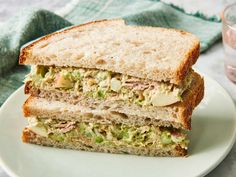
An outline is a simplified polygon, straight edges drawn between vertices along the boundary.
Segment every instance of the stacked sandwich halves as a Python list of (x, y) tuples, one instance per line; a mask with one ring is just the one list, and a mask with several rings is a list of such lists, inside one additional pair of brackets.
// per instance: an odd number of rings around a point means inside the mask
[(92, 151), (157, 156), (186, 156), (189, 142), (186, 132), (191, 129), (191, 115), (193, 110), (203, 98), (204, 90), (204, 82), (200, 75), (193, 71), (191, 67), (196, 61), (199, 55), (199, 41), (195, 36), (189, 33), (177, 30), (151, 27), (142, 27), (126, 25), (123, 20), (104, 20), (77, 26), (45, 36), (23, 47), (20, 55), (19, 64), (32, 65), (32, 69), (25, 81), (25, 93), (31, 95), (25, 103), (23, 107), (25, 117), (27, 117), (29, 124), (23, 131), (23, 141), (29, 143), (64, 148)]

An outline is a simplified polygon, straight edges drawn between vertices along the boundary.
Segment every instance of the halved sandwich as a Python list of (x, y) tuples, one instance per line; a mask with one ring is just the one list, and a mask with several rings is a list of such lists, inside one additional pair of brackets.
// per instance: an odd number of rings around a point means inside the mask
[[(62, 113), (57, 113), (58, 109), (54, 110), (43, 107), (44, 111), (38, 111), (39, 107), (33, 108), (32, 104), (27, 104), (24, 108), (25, 112), (36, 112), (29, 117), (47, 129), (47, 120), (52, 120), (52, 126), (65, 122), (74, 126), (77, 131), (82, 123), (86, 126), (96, 126), (98, 132), (106, 126), (105, 130), (116, 129), (129, 129), (139, 134), (144, 131), (142, 127), (156, 133), (154, 140), (157, 144), (150, 148), (146, 145), (139, 150), (134, 147), (130, 148), (126, 143), (116, 147), (113, 143), (111, 147), (89, 144), (94, 142), (89, 140), (84, 145), (80, 144), (84, 137), (79, 134), (81, 140), (78, 145), (74, 145), (68, 142), (56, 142), (48, 137), (41, 137), (27, 127), (23, 132), (23, 141), (39, 144), (63, 147), (75, 149), (90, 149), (85, 147), (89, 145), (91, 151), (120, 152), (148, 155), (184, 155), (187, 148), (174, 144), (172, 149), (164, 150), (162, 146), (156, 146), (160, 143), (161, 133), (167, 131), (168, 137), (176, 133), (185, 136), (184, 130), (191, 128), (191, 115), (194, 108), (202, 99), (204, 92), (204, 83), (202, 78), (190, 68), (199, 57), (199, 40), (192, 34), (178, 30), (149, 27), (128, 26), (123, 20), (104, 20), (74, 27), (45, 36), (23, 47), (20, 55), (19, 64), (32, 65), (31, 73), (25, 78), (25, 93), (37, 98), (33, 98), (29, 100), (37, 100), (36, 103), (42, 102), (50, 108), (56, 105), (61, 105), (59, 110), (63, 110), (63, 107), (72, 108), (78, 112), (73, 111), (69, 113), (69, 117)], [(94, 116), (94, 112), (101, 115), (92, 117), (86, 121), (86, 117), (81, 113), (84, 111)], [(148, 135), (144, 132), (146, 139)], [(102, 124), (103, 120), (107, 124)], [(175, 152), (180, 149), (180, 153)]]

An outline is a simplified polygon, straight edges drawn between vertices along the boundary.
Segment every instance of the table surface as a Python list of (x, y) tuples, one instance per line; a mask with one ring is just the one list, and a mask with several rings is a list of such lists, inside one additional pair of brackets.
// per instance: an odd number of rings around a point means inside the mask
[[(236, 86), (227, 79), (224, 72), (224, 56), (223, 47), (221, 41), (216, 44), (209, 50), (205, 53), (200, 55), (198, 61), (194, 66), (195, 69), (210, 76), (220, 83), (229, 93), (232, 97), (236, 104)], [(55, 0), (23, 0), (19, 1), (15, 0), (8, 1), (4, 0), (0, 0), (0, 22), (4, 22), (16, 12), (20, 9), (26, 7), (39, 7), (44, 8), (55, 11), (59, 10), (65, 6), (70, 1), (64, 0), (59, 1)], [(188, 0), (164, 0), (167, 2), (171, 2), (183, 7), (189, 12), (192, 12), (200, 10), (209, 15), (215, 14), (219, 14), (225, 5), (232, 2), (232, 0), (223, 0), (215, 1), (207, 0), (200, 3), (198, 0), (192, 0), (191, 2)], [(217, 176), (231, 177), (236, 176), (236, 143), (232, 149), (228, 156), (224, 159), (222, 163), (206, 176), (209, 177), (219, 177)], [(0, 177), (9, 177), (4, 170), (0, 166)]]

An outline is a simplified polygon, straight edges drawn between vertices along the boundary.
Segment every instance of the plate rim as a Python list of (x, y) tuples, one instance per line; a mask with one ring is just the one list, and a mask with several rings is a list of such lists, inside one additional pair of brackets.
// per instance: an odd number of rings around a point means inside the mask
[[(21, 177), (19, 176), (10, 168), (5, 163), (1, 156), (0, 157), (0, 167), (11, 177)], [(24, 87), (24, 84), (22, 85), (11, 94), (5, 101), (0, 108), (0, 115), (8, 103), (12, 98), (13, 97)], [(4, 118), (1, 118), (1, 116), (0, 117), (0, 122), (1, 120), (2, 119)]]
[[(211, 164), (208, 168), (197, 175), (198, 176), (204, 176), (211, 172), (213, 170), (224, 160), (231, 150), (236, 140), (236, 124), (233, 129), (232, 134), (233, 135), (230, 139), (230, 143), (224, 151), (224, 152), (220, 157), (218, 160)], [(234, 120), (236, 123), (236, 106), (231, 96), (227, 90), (219, 83), (214, 79), (206, 74), (198, 71), (198, 72), (202, 77), (212, 81), (213, 82), (225, 92), (227, 97), (229, 98), (229, 100), (234, 107)], [(14, 177), (21, 177), (15, 173), (13, 169), (9, 168), (7, 164), (5, 164), (5, 163), (1, 156), (0, 157), (0, 166), (9, 176)], [(12, 93), (6, 100), (2, 105), (0, 108), (0, 114), (1, 116), (1, 113), (7, 105), (10, 100), (21, 90), (23, 89), (24, 85), (24, 84), (21, 86)], [(0, 121), (3, 119), (0, 115)], [(205, 79), (204, 82), (205, 84)]]
[[(204, 172), (204, 171), (200, 174), (197, 176), (204, 176), (208, 174), (212, 171), (219, 165), (220, 165), (221, 161), (222, 163), (223, 161), (232, 149), (236, 141), (236, 125), (234, 127), (234, 131), (232, 132), (233, 136), (231, 137), (231, 141), (229, 145), (225, 150), (225, 153), (213, 164)], [(202, 72), (197, 71), (199, 72), (197, 73), (200, 73), (201, 76), (206, 77), (206, 78), (211, 80), (212, 81), (224, 90), (226, 94), (234, 108), (234, 120), (236, 124), (236, 107), (236, 106), (231, 95), (230, 94), (223, 86), (214, 79), (206, 74)], [(205, 84), (205, 79), (204, 82)]]

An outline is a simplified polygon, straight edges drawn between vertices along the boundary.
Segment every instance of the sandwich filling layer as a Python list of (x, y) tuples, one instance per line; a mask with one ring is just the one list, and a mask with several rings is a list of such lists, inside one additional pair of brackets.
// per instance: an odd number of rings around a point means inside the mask
[(193, 79), (192, 76), (192, 72), (190, 72), (181, 85), (178, 86), (167, 82), (158, 82), (150, 80), (147, 80), (117, 73), (113, 73), (113, 72), (94, 69), (75, 68), (69, 67), (56, 67), (36, 66), (32, 68), (30, 74), (26, 76), (25, 82), (29, 82), (34, 87), (41, 88), (49, 90), (56, 89), (63, 91), (75, 93), (79, 95), (81, 94), (85, 96), (92, 97), (96, 99), (101, 99), (114, 98), (117, 100), (122, 100), (130, 103), (134, 103), (138, 105), (143, 105), (164, 106), (169, 105), (182, 100), (182, 95), (185, 90), (188, 89)]
[(157, 127), (151, 126), (130, 126), (121, 124), (107, 125), (92, 123), (85, 123), (74, 121), (69, 121), (49, 119), (37, 118), (32, 117), (27, 120), (29, 120), (29, 124), (27, 128), (34, 132), (36, 134), (59, 142), (74, 143), (81, 141), (88, 142), (99, 145), (117, 147), (115, 146), (138, 147), (168, 148), (171, 149), (179, 146), (182, 148), (187, 149), (189, 141), (188, 141), (186, 132), (172, 128)]

